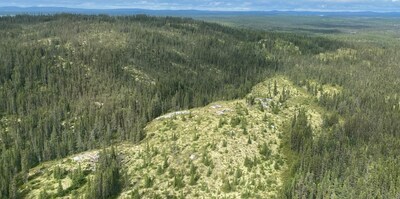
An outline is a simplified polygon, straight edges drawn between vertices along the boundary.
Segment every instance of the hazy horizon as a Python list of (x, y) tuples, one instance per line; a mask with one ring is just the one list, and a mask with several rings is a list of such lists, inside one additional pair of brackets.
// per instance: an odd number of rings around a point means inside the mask
[(311, 0), (285, 0), (281, 1), (265, 0), (246, 1), (232, 0), (231, 1), (225, 0), (216, 1), (204, 0), (184, 0), (180, 1), (162, 0), (144, 0), (140, 1), (118, 0), (110, 2), (106, 0), (83, 0), (85, 1), (72, 0), (68, 1), (64, 0), (57, 1), (49, 0), (35, 0), (31, 1), (25, 0), (15, 0), (7, 2), (0, 2), (0, 7), (19, 7), (23, 8), (30, 7), (58, 7), (67, 8), (90, 9), (139, 9), (162, 10), (193, 10), (216, 11), (302, 11), (335, 12), (347, 12), (362, 11), (385, 12), (398, 12), (400, 9), (400, 0), (366, 0), (362, 1), (358, 0), (325, 0), (321, 1)]

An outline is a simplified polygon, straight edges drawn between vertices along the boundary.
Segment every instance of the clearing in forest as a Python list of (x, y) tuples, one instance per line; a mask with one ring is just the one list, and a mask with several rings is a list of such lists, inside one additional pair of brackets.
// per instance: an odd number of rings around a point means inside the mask
[[(315, 106), (316, 97), (308, 93), (305, 88), (295, 86), (286, 77), (278, 76), (257, 84), (245, 99), (215, 102), (204, 107), (167, 114), (156, 119), (149, 123), (145, 129), (146, 137), (140, 144), (135, 145), (127, 143), (122, 143), (115, 147), (121, 161), (121, 169), (124, 174), (125, 186), (119, 198), (130, 198), (134, 192), (138, 193), (144, 198), (161, 198), (185, 196), (189, 198), (258, 198), (272, 198), (277, 197), (278, 191), (282, 184), (282, 176), (287, 168), (287, 159), (283, 153), (282, 139), (285, 135), (285, 127), (301, 107), (305, 109), (314, 132), (318, 132), (322, 122), (322, 108)], [(80, 166), (86, 178), (93, 176), (98, 155), (98, 151), (90, 151), (57, 161), (47, 162), (31, 170), (28, 182), (21, 187), (28, 198), (34, 198), (44, 186), (48, 194), (56, 194), (58, 185), (57, 181), (52, 174), (55, 170), (60, 168), (66, 173), (72, 173)], [(64, 175), (61, 181), (64, 190), (69, 190), (64, 195), (76, 194), (80, 195), (85, 192), (86, 183), (71, 190), (72, 183), (69, 175)]]

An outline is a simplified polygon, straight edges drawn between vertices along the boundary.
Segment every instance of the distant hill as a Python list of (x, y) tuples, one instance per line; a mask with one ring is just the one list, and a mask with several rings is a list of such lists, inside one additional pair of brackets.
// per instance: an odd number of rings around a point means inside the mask
[(0, 15), (34, 14), (32, 15), (41, 14), (71, 13), (80, 14), (97, 14), (120, 15), (145, 14), (149, 15), (162, 16), (225, 16), (233, 15), (262, 16), (281, 15), (304, 16), (350, 16), (373, 17), (400, 17), (400, 12), (372, 12), (368, 11), (362, 12), (323, 12), (301, 11), (218, 11), (196, 10), (158, 10), (138, 9), (134, 8), (122, 9), (84, 9), (78, 8), (56, 7), (0, 7)]

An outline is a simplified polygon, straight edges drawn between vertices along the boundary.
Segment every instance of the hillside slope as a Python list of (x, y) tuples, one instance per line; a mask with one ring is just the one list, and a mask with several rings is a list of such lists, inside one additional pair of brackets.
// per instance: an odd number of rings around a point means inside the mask
[(243, 98), (255, 84), (283, 69), (285, 59), (313, 55), (337, 49), (341, 44), (327, 39), (240, 29), (190, 19), (169, 17), (131, 16), (82, 15), (61, 14), (49, 16), (45, 15), (37, 16), (22, 15), (0, 18), (0, 90), (0, 191), (3, 198), (18, 198), (17, 186), (27, 181), (29, 169), (43, 162), (59, 159), (78, 153), (125, 141), (137, 143), (146, 137), (143, 129), (148, 122), (165, 113), (203, 106), (214, 101)]
[[(276, 197), (281, 186), (283, 174), (287, 169), (288, 160), (284, 152), (283, 137), (287, 135), (286, 127), (301, 108), (305, 109), (314, 133), (317, 135), (322, 124), (322, 117), (324, 110), (313, 103), (315, 97), (307, 93), (305, 88), (296, 87), (287, 78), (280, 77), (270, 78), (255, 86), (245, 99), (239, 100), (214, 102), (204, 107), (166, 114), (150, 122), (145, 129), (147, 137), (137, 145), (126, 143), (114, 145), (120, 159), (121, 171), (125, 176), (125, 186), (118, 198), (129, 198), (137, 193), (144, 198), (170, 198), (182, 196), (189, 198), (201, 197), (208, 198), (272, 198)], [(30, 171), (29, 181), (20, 188), (27, 198), (35, 198), (45, 190), (48, 195), (57, 197), (58, 181), (54, 176), (55, 170), (63, 170), (61, 181), (64, 198), (72, 194), (82, 196), (86, 192), (87, 182), (72, 189), (73, 185), (71, 177), (79, 167), (84, 171), (85, 179), (93, 179), (93, 175), (100, 150), (94, 150), (56, 161), (41, 164)]]
[[(339, 35), (333, 34), (328, 37), (308, 37), (297, 32), (286, 33), (245, 30), (182, 18), (138, 16), (95, 16), (62, 14), (51, 16), (30, 16), (0, 17), (0, 154), (0, 198), (111, 198), (115, 197), (174, 198), (184, 195), (224, 198), (271, 196), (278, 194), (284, 198), (398, 198), (400, 191), (400, 112), (399, 100), (400, 50), (398, 23), (395, 19), (386, 21), (387, 30), (367, 19), (364, 23), (374, 29), (363, 34)], [(288, 79), (277, 77), (253, 88), (258, 82), (280, 73)], [(290, 92), (281, 90), (286, 81)]]

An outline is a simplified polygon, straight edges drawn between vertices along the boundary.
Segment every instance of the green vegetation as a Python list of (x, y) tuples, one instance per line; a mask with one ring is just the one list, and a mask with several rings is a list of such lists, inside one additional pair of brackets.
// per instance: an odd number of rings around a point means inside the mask
[(277, 31), (273, 21), (257, 18), (237, 18), (223, 19), (231, 26), (244, 25), (254, 30), (242, 29), (184, 18), (137, 16), (94, 16), (61, 14), (52, 16), (30, 16), (0, 17), (0, 145), (0, 198), (181, 198), (398, 198), (400, 191), (400, 114), (399, 60), (400, 38), (399, 23), (394, 19), (360, 19), (300, 17), (288, 24), (290, 17), (276, 16), (267, 17), (281, 20), (282, 28)]
[[(120, 164), (118, 161), (117, 155), (113, 147), (110, 152), (104, 150), (100, 155), (96, 168), (94, 176), (89, 182), (87, 189), (88, 189), (86, 197), (93, 199), (98, 199), (102, 198), (103, 199), (115, 197), (121, 191), (122, 185), (121, 181)], [(145, 183), (152, 185), (151, 178)]]
[(307, 115), (306, 114), (304, 110), (300, 110), (298, 114), (294, 116), (294, 117), (291, 123), (291, 126), (289, 134), (290, 136), (290, 143), (291, 149), (297, 152), (300, 152), (310, 144), (312, 140), (312, 131), (311, 127), (308, 123)]
[(276, 63), (264, 59), (261, 49), (255, 50), (257, 40), (263, 33), (244, 31), (189, 19), (171, 18), (161, 18), (142, 16), (120, 17), (67, 15), (42, 16), (1, 17), (0, 66), (0, 151), (1, 157), (0, 168), (0, 195), (7, 197), (11, 196), (9, 182), (22, 171), (22, 176), (27, 176), (29, 169), (45, 161), (52, 160), (117, 142), (128, 140), (138, 143), (146, 136), (142, 130), (146, 123), (166, 112), (197, 106), (202, 106), (219, 99), (231, 99), (246, 95), (253, 85), (265, 77), (274, 68)]
[[(41, 165), (42, 170), (56, 172), (49, 176), (45, 173), (39, 173), (34, 177), (30, 178), (21, 191), (29, 198), (38, 196), (41, 187), (50, 186), (46, 191), (49, 196), (59, 196), (60, 190), (60, 180), (54, 176), (59, 176), (62, 171), (67, 174), (61, 175), (62, 192), (64, 197), (71, 197), (74, 193), (91, 198), (101, 198), (112, 195), (120, 198), (133, 197), (143, 197), (147, 198), (160, 197), (179, 197), (183, 194), (189, 197), (225, 197), (236, 198), (245, 195), (250, 198), (261, 196), (278, 197), (278, 191), (283, 183), (282, 177), (287, 169), (287, 161), (281, 149), (282, 140), (278, 135), (284, 133), (286, 123), (290, 123), (293, 115), (299, 111), (294, 106), (300, 101), (312, 101), (315, 97), (307, 93), (305, 88), (294, 86), (287, 78), (277, 77), (267, 80), (255, 86), (250, 93), (243, 100), (219, 101), (203, 107), (190, 110), (191, 117), (182, 114), (175, 117), (164, 117), (172, 114), (164, 115), (151, 122), (146, 126), (145, 131), (148, 137), (138, 144), (123, 142), (118, 147), (87, 152), (71, 156), (55, 162), (46, 162)], [(280, 91), (284, 87), (294, 92), (286, 102), (287, 108), (282, 104), (282, 111), (278, 114), (273, 114), (271, 108), (266, 106), (264, 111), (259, 110), (259, 106), (254, 103), (250, 106), (246, 101), (251, 94), (255, 100), (267, 95), (267, 85), (275, 81)], [(79, 188), (72, 189), (74, 183), (65, 183), (74, 177), (67, 173), (82, 173), (83, 181)], [(312, 114), (321, 117), (326, 113), (317, 109), (318, 105), (314, 103), (310, 105), (304, 105), (308, 115)], [(228, 125), (218, 126), (222, 118), (241, 118), (239, 124), (234, 126)], [(269, 100), (278, 102), (281, 96), (277, 95)], [(313, 121), (316, 126), (322, 126), (322, 121)], [(271, 122), (275, 126), (270, 130), (259, 130), (270, 128)], [(243, 123), (246, 127), (247, 133), (243, 134)], [(193, 140), (194, 133), (201, 136)], [(173, 136), (174, 135), (179, 139), (165, 139)], [(268, 122), (263, 120), (267, 114)]]

